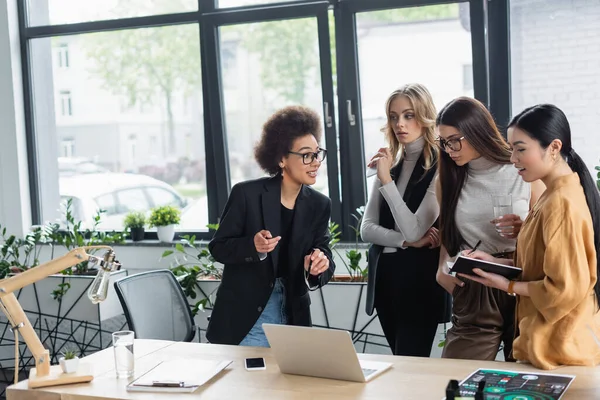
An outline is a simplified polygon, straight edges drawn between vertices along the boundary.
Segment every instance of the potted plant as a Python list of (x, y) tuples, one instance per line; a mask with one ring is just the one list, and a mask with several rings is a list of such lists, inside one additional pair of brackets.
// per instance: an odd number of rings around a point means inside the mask
[(67, 350), (61, 353), (63, 356), (59, 358), (59, 363), (64, 373), (73, 373), (77, 371), (79, 363), (79, 358), (76, 352), (72, 350)]
[(144, 227), (146, 222), (146, 218), (144, 212), (132, 212), (127, 214), (124, 220), (124, 225), (125, 229), (130, 231), (132, 241), (139, 241), (143, 240), (145, 231)]
[(174, 235), (175, 225), (180, 222), (181, 211), (177, 208), (173, 206), (161, 206), (152, 209), (150, 217), (148, 222), (150, 227), (156, 227), (157, 229), (158, 239), (162, 242), (172, 242)]

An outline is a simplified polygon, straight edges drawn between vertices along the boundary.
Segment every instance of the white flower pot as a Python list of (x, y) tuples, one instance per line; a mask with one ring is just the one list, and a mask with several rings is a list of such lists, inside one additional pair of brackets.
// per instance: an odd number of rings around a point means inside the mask
[(158, 239), (162, 242), (172, 242), (174, 237), (175, 230), (175, 226), (176, 225), (172, 224), (170, 225), (157, 227), (157, 229)]
[(74, 359), (65, 360), (64, 357), (60, 357), (59, 362), (60, 366), (64, 373), (73, 373), (77, 371), (79, 363), (79, 359), (78, 357), (72, 358)]

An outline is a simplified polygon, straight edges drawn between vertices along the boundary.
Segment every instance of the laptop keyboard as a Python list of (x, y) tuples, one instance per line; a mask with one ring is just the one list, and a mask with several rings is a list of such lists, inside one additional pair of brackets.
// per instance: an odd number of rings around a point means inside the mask
[(369, 377), (371, 375), (377, 371), (378, 370), (374, 369), (362, 368), (363, 373), (365, 378)]

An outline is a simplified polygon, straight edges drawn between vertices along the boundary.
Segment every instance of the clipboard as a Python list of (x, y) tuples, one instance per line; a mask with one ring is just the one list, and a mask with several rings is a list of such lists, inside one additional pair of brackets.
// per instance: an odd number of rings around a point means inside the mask
[(474, 268), (478, 268), (484, 271), (501, 275), (511, 280), (516, 278), (521, 274), (522, 270), (516, 267), (470, 258), (462, 256), (458, 256), (454, 264), (450, 268), (450, 272), (457, 273), (461, 273), (469, 275), (474, 275), (473, 270)]
[(186, 392), (191, 393), (207, 382), (232, 363), (232, 360), (217, 360), (185, 359), (186, 358), (166, 361), (161, 362), (144, 374), (127, 385), (126, 390), (131, 391), (166, 392)]

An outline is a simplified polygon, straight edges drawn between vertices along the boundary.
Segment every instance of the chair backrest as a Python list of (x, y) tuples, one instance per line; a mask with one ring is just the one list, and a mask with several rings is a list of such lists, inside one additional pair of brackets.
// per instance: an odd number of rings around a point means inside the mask
[(184, 293), (174, 275), (168, 270), (155, 270), (125, 277), (115, 282), (114, 286), (125, 315), (130, 330), (135, 331), (135, 338), (146, 339), (157, 339), (189, 342), (193, 340), (196, 329), (192, 314)]

